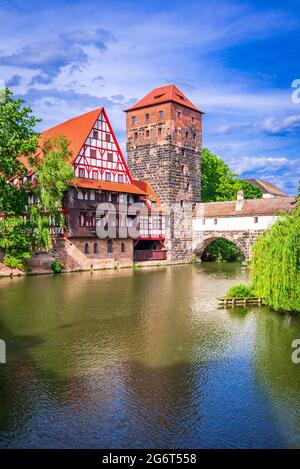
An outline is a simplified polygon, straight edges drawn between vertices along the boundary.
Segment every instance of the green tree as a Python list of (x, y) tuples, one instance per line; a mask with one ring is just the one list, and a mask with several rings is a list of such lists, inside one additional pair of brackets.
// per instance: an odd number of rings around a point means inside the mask
[(252, 273), (253, 286), (257, 295), (262, 297), (267, 304), (275, 310), (295, 311), (300, 312), (300, 210), (299, 207), (288, 214), (283, 214), (277, 222), (256, 240), (253, 246)]
[(243, 190), (245, 199), (250, 199), (262, 197), (262, 192), (259, 188), (246, 181), (239, 179), (238, 177), (223, 160), (212, 153), (207, 148), (203, 148), (201, 160), (201, 201), (204, 202), (236, 200), (236, 195), (239, 190)]
[(39, 120), (35, 118), (30, 107), (24, 105), (24, 101), (13, 96), (12, 92), (6, 88), (3, 94), (3, 98), (0, 103), (0, 211), (7, 213), (6, 214), (21, 215), (24, 211), (26, 203), (26, 186), (20, 187), (8, 183), (14, 179), (24, 177), (27, 173), (27, 169), (34, 161), (38, 143), (38, 135), (34, 128)]

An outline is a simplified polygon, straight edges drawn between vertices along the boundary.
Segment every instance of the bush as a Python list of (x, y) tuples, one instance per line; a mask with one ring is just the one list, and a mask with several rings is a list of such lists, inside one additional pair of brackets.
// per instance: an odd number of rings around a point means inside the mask
[(57, 274), (61, 273), (62, 269), (62, 266), (60, 261), (58, 260), (54, 260), (51, 265), (51, 266), (53, 273)]
[(251, 285), (242, 284), (238, 284), (230, 288), (226, 295), (227, 297), (234, 298), (248, 298), (253, 297), (255, 296)]

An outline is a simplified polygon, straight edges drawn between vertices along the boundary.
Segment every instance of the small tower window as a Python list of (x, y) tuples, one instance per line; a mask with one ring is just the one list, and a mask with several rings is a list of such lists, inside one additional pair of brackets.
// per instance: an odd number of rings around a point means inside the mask
[(95, 243), (94, 242), (93, 249), (94, 254), (97, 254), (98, 252), (98, 245), (99, 244)]
[(145, 121), (148, 122), (150, 118), (150, 114), (148, 112), (145, 116)]
[(136, 116), (132, 116), (131, 119), (131, 123), (133, 126), (136, 122)]
[(126, 252), (126, 246), (124, 242), (122, 242), (121, 245), (121, 251), (122, 253)]
[(136, 132), (134, 132), (134, 140), (137, 140), (138, 136), (138, 133)]
[(185, 134), (186, 139), (188, 139), (189, 133), (187, 131)]
[(217, 225), (217, 221), (218, 221), (216, 217), (214, 220), (214, 224)]
[(146, 130), (146, 136), (148, 139), (150, 134), (149, 130)]
[(163, 111), (159, 111), (159, 118), (162, 119), (164, 115), (164, 112)]
[(177, 116), (180, 120), (182, 116), (182, 112), (181, 111), (177, 111)]
[(196, 134), (197, 133), (193, 132), (193, 140), (196, 141)]
[(162, 129), (160, 126), (158, 129), (158, 135), (161, 136), (162, 134)]
[(84, 246), (84, 253), (87, 254), (89, 253), (89, 247), (88, 243), (85, 243)]
[(107, 253), (113, 253), (113, 244), (111, 239), (110, 238), (107, 242)]
[(258, 223), (258, 217), (256, 217), (258, 216), (254, 217), (254, 223)]
[(192, 124), (194, 124), (195, 118), (196, 117), (192, 116)]

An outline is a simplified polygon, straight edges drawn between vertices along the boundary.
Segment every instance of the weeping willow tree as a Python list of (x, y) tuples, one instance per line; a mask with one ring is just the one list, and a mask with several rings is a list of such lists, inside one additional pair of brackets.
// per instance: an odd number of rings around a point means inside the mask
[(288, 214), (284, 215), (266, 232), (257, 239), (253, 246), (252, 271), (253, 288), (256, 294), (264, 299), (266, 303), (275, 310), (293, 311), (300, 312), (300, 206)]

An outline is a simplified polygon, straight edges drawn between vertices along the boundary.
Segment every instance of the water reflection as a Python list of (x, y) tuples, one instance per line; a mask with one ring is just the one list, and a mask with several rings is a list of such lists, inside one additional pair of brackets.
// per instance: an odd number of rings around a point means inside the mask
[(223, 295), (232, 284), (247, 279), (247, 273), (238, 266), (225, 264), (195, 265), (145, 269), (136, 273), (128, 270), (39, 277), (0, 281), (0, 337), (7, 341), (8, 365), (0, 367), (0, 447), (272, 447), (299, 446), (299, 372), (295, 365), (286, 362), (290, 349), (290, 342), (300, 331), (299, 318), (287, 319), (266, 311), (252, 309), (217, 310), (215, 297)]

